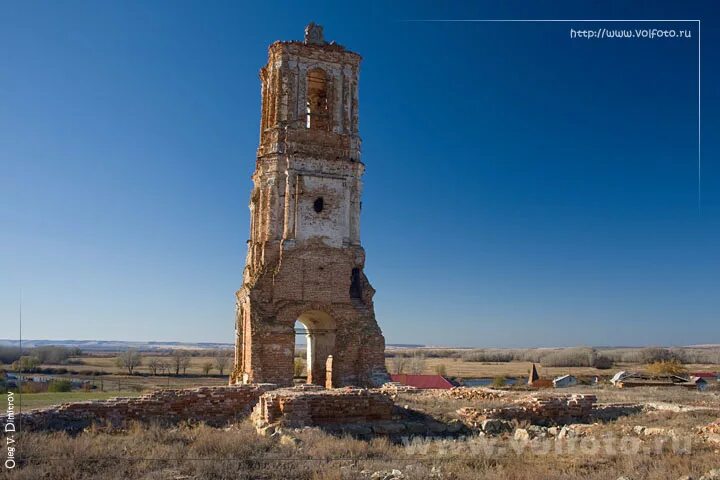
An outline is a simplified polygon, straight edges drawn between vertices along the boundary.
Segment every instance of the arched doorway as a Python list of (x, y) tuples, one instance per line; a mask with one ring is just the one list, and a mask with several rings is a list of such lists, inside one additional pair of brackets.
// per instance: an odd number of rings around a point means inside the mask
[(294, 383), (307, 383), (307, 357), (308, 331), (304, 324), (297, 320), (296, 320), (294, 325), (295, 339), (294, 347), (293, 370), (294, 368), (293, 377)]
[[(305, 360), (305, 369), (307, 376), (306, 382), (325, 386), (325, 374), (327, 357), (334, 354), (336, 329), (335, 321), (327, 313), (317, 310), (310, 310), (303, 313), (297, 318), (295, 331), (296, 337), (295, 348), (297, 352), (301, 348), (303, 343), (306, 351)], [(304, 342), (297, 338), (304, 337)]]

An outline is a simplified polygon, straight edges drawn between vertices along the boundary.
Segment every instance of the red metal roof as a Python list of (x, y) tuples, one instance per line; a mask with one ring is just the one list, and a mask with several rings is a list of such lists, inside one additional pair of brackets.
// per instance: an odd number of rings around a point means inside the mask
[(695, 372), (688, 375), (693, 376), (704, 378), (717, 378), (718, 374), (714, 372)]
[(392, 381), (421, 389), (450, 389), (454, 387), (452, 383), (441, 375), (420, 375), (398, 374), (391, 374), (390, 376)]

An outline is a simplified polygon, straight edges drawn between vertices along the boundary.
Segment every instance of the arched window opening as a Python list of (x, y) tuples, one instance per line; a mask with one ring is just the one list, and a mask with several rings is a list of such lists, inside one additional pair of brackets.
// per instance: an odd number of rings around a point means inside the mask
[(329, 130), (330, 123), (328, 94), (327, 89), (327, 80), (326, 73), (319, 68), (308, 71), (307, 78), (307, 95), (306, 110), (307, 114), (306, 123), (307, 128), (323, 130)]
[(324, 205), (324, 201), (323, 197), (318, 197), (314, 202), (313, 204), (313, 208), (316, 213), (320, 213), (323, 211)]

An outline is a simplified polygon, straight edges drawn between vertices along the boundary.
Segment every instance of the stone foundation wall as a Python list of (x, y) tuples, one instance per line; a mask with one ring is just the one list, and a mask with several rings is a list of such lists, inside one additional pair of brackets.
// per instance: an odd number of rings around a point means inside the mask
[(326, 390), (321, 387), (307, 385), (292, 388), (280, 389), (263, 394), (254, 409), (252, 416), (257, 425), (266, 425), (280, 423), (284, 426), (294, 427), (373, 422), (378, 421), (391, 420), (393, 415), (393, 401), (385, 395), (365, 389), (353, 388)]
[(459, 416), (466, 424), (475, 426), (484, 420), (493, 419), (526, 421), (536, 425), (569, 423), (579, 420), (586, 420), (590, 418), (596, 401), (595, 395), (573, 394), (558, 396), (533, 396), (521, 399), (510, 405), (497, 408), (479, 409), (469, 407), (463, 408), (458, 411)]
[[(204, 422), (214, 426), (219, 426), (248, 415), (262, 394), (276, 387), (271, 384), (252, 384), (232, 386), (202, 387), (187, 389), (169, 389), (157, 390), (139, 397), (131, 398), (115, 398), (103, 401), (91, 401), (70, 403), (48, 408), (29, 411), (18, 416), (23, 430), (59, 430), (71, 432), (77, 432), (93, 424), (109, 424), (115, 427), (121, 427), (130, 421), (172, 423), (184, 421)], [(0, 416), (0, 424), (6, 420)]]

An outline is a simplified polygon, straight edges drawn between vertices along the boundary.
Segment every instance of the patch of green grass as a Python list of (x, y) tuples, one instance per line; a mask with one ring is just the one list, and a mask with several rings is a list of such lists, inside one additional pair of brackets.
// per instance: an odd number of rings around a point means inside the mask
[(16, 405), (20, 405), (22, 410), (26, 411), (32, 409), (45, 407), (64, 403), (91, 400), (103, 400), (115, 397), (131, 397), (138, 396), (139, 392), (127, 391), (113, 391), (109, 392), (85, 391), (74, 391), (70, 392), (51, 392), (15, 394)]

